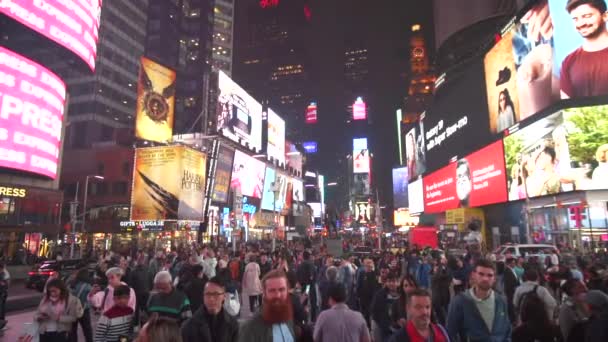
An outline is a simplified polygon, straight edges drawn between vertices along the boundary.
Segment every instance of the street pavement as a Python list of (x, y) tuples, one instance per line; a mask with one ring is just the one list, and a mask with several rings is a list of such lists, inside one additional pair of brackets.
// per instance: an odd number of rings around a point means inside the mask
[(8, 293), (6, 308), (8, 313), (15, 311), (20, 311), (26, 309), (35, 307), (39, 304), (42, 297), (42, 293), (35, 290), (29, 289), (25, 287), (25, 281), (15, 281), (11, 283)]

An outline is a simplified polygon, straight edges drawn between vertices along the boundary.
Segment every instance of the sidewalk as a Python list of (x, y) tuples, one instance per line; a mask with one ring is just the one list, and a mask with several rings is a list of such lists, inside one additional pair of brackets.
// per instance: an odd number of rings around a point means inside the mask
[(25, 287), (25, 280), (15, 280), (11, 282), (8, 294), (6, 306), (7, 312), (22, 310), (35, 307), (39, 304), (42, 297), (42, 293), (35, 290), (29, 289)]

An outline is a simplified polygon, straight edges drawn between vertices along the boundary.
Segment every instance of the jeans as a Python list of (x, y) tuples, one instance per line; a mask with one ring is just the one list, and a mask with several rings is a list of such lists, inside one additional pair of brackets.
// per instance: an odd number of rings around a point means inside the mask
[(69, 338), (69, 342), (78, 342), (78, 324), (80, 324), (82, 328), (84, 337), (85, 337), (85, 342), (93, 342), (93, 334), (91, 322), (90, 309), (86, 308), (83, 313), (83, 316), (73, 323), (71, 333)]

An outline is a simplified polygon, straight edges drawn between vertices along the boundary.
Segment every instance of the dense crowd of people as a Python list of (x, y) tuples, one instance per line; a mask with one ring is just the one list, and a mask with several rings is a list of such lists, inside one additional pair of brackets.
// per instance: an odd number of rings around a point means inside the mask
[[(46, 284), (43, 298), (34, 316), (39, 340), (57, 342), (77, 341), (80, 328), (86, 342), (138, 341), (143, 342), (203, 341), (224, 342), (360, 341), (364, 342), (433, 341), (595, 342), (608, 341), (608, 278), (606, 254), (526, 256), (482, 254), (472, 247), (464, 256), (446, 255), (431, 250), (405, 249), (362, 255), (350, 252), (362, 241), (346, 244), (343, 255), (331, 255), (323, 244), (314, 248), (310, 240), (296, 243), (289, 242), (272, 253), (265, 242), (250, 242), (234, 252), (224, 245), (192, 245), (163, 250), (139, 250), (124, 254), (108, 252), (93, 257), (97, 263), (94, 270), (85, 266), (66, 279), (53, 274)], [(27, 342), (35, 336), (25, 335), (20, 339)]]

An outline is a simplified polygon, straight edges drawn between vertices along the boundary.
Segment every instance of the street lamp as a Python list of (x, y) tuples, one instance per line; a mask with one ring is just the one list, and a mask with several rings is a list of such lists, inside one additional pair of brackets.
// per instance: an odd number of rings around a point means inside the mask
[(99, 175), (88, 175), (86, 176), (85, 185), (85, 191), (83, 205), (83, 214), (82, 223), (81, 227), (83, 228), (80, 230), (84, 232), (85, 226), (87, 209), (88, 189), (89, 179), (92, 178), (99, 180), (104, 180), (104, 177)]

